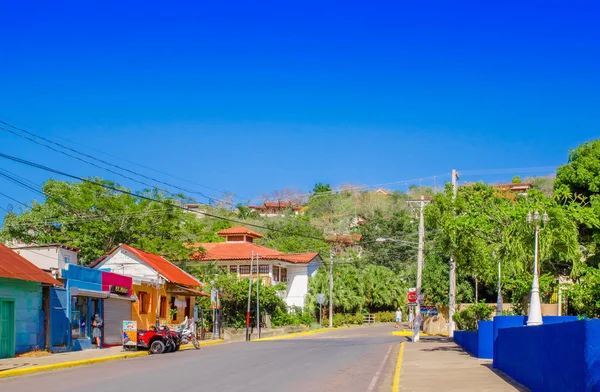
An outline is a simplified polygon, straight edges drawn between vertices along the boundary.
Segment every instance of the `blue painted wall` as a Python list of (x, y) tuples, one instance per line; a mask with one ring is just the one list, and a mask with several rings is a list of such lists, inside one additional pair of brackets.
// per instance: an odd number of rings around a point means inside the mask
[(477, 331), (454, 331), (454, 341), (466, 351), (477, 358), (478, 352), (478, 335)]
[(494, 321), (478, 321), (478, 351), (477, 356), (478, 358), (489, 359), (493, 359), (493, 331)]
[(16, 333), (15, 346), (15, 353), (21, 353), (26, 352), (38, 348), (42, 348), (39, 341), (40, 327), (40, 313), (42, 310), (42, 288), (40, 283), (12, 279), (0, 278), (0, 298), (13, 299), (15, 302), (16, 323), (15, 328)]
[(563, 392), (574, 391), (600, 391), (600, 320), (585, 320), (543, 325), (534, 327), (525, 327), (505, 328), (498, 330), (497, 349), (494, 366), (507, 374), (533, 391)]
[[(528, 318), (527, 316), (495, 316), (493, 319), (494, 323), (493, 328), (493, 350), (494, 368), (497, 361), (497, 345), (498, 331), (502, 328), (521, 327), (526, 325)], [(577, 321), (577, 316), (544, 316), (542, 318), (544, 325), (554, 324), (568, 322)]]

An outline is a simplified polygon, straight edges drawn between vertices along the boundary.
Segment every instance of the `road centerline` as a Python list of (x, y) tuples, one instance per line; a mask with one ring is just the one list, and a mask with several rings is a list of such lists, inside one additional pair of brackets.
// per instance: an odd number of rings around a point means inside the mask
[(375, 387), (383, 369), (390, 355), (393, 345), (390, 345), (382, 362), (380, 365), (367, 390), (369, 392), (373, 391)]

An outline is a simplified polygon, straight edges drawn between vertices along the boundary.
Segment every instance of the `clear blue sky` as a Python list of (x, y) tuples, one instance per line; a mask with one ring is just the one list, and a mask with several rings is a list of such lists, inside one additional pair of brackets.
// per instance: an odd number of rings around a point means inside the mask
[[(0, 6), (0, 118), (127, 167), (218, 196), (217, 192), (143, 169), (92, 150), (85, 146), (187, 178), (198, 184), (237, 193), (243, 200), (286, 187), (309, 191), (316, 182), (364, 184), (377, 184), (440, 175), (436, 181), (448, 181), (450, 169), (469, 170), (555, 166), (565, 162), (569, 149), (600, 135), (600, 5), (596, 2), (451, 2), (358, 2), (289, 1), (259, 2), (152, 2), (41, 2), (5, 1)], [(137, 189), (139, 185), (65, 157), (0, 131), (0, 151), (39, 162), (83, 176), (101, 175)], [(42, 184), (50, 175), (0, 160), (0, 167)], [(0, 178), (0, 191), (25, 201), (36, 196)], [(465, 175), (461, 180), (509, 181), (513, 173)], [(16, 204), (0, 195), (0, 205)]]

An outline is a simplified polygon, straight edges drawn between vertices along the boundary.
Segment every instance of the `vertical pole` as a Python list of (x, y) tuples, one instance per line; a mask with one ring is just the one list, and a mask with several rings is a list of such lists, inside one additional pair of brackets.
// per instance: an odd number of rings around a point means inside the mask
[(159, 315), (160, 308), (159, 299), (159, 289), (160, 283), (159, 281), (160, 277), (158, 277), (155, 283), (156, 297), (156, 303), (155, 326), (157, 330), (158, 330), (160, 322)]
[(424, 196), (421, 196), (420, 206), (419, 213), (419, 235), (418, 254), (417, 277), (417, 295), (418, 295), (416, 307), (415, 321), (414, 325), (413, 334), (413, 342), (418, 342), (420, 338), (420, 324), (421, 320), (420, 318), (421, 314), (420, 303), (422, 283), (422, 273), (424, 254), (424, 204)]
[(496, 314), (497, 316), (501, 316), (502, 312), (502, 303), (501, 282), (501, 265), (500, 260), (499, 258), (497, 262), (498, 266), (498, 273), (497, 294), (497, 307)]
[(261, 334), (260, 327), (260, 297), (259, 293), (260, 281), (259, 260), (259, 255), (257, 254), (256, 256), (257, 274), (256, 273), (257, 279), (257, 285), (256, 283), (257, 298), (256, 316), (257, 324), (257, 335), (260, 340), (260, 332)]
[(536, 222), (535, 233), (534, 256), (534, 263), (533, 282), (531, 291), (529, 311), (527, 325), (530, 326), (541, 325), (543, 322), (541, 312), (541, 308), (539, 292), (538, 264), (538, 254), (539, 232), (540, 228)]
[(249, 329), (250, 323), (251, 297), (252, 281), (252, 267), (254, 256), (254, 252), (252, 251), (249, 274), (249, 283), (248, 300), (246, 316), (246, 341), (250, 341), (250, 333)]
[(333, 270), (332, 272), (333, 266), (333, 249), (330, 249), (330, 255), (329, 276), (329, 327), (332, 328), (333, 326)]
[(321, 304), (319, 304), (320, 306), (319, 305), (320, 309), (320, 315), (319, 322), (321, 328), (322, 326), (322, 319), (323, 305)]
[[(453, 254), (451, 254), (450, 257), (449, 298), (449, 337), (453, 337), (455, 326), (454, 322), (453, 317), (455, 313), (456, 305), (456, 263)], [(457, 171), (453, 169), (452, 172), (453, 199), (454, 200), (457, 194), (457, 185), (458, 175)]]

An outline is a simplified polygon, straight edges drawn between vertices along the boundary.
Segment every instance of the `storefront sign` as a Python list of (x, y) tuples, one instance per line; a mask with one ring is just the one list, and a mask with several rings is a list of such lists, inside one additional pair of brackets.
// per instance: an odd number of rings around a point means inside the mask
[(131, 347), (136, 348), (137, 346), (137, 321), (125, 320), (123, 323), (123, 346), (131, 348)]
[(129, 287), (111, 285), (110, 288), (110, 292), (112, 293), (126, 295), (129, 293)]

